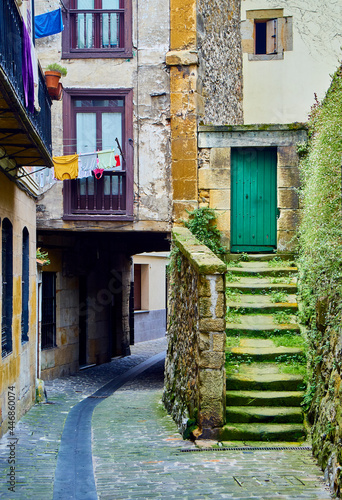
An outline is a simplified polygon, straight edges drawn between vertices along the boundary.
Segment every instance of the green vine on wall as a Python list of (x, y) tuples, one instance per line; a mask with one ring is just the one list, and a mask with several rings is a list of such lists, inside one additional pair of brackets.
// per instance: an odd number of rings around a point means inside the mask
[(341, 198), (342, 130), (342, 72), (340, 67), (333, 77), (331, 85), (324, 100), (320, 103), (317, 99), (311, 110), (309, 125), (309, 140), (307, 145), (299, 145), (300, 165), (302, 188), (300, 195), (303, 206), (299, 235), (300, 298), (302, 305), (301, 319), (307, 325), (311, 371), (311, 378), (304, 401), (305, 408), (314, 411), (325, 390), (321, 380), (321, 364), (329, 350), (326, 346), (331, 332), (340, 328), (342, 308), (342, 221)]
[(196, 208), (193, 212), (187, 211), (189, 217), (188, 221), (184, 221), (185, 226), (194, 234), (199, 241), (203, 243), (214, 253), (223, 260), (227, 252), (227, 248), (222, 245), (221, 240), (221, 234), (217, 227), (215, 210), (207, 207)]

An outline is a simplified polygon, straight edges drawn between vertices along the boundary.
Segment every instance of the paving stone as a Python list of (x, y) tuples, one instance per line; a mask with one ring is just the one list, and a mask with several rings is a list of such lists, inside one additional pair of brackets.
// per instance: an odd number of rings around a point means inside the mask
[[(241, 451), (207, 451), (183, 453), (184, 449), (196, 450), (195, 444), (182, 440), (171, 417), (166, 414), (161, 404), (163, 381), (163, 365), (159, 363), (109, 397), (100, 402), (93, 412), (93, 453), (95, 477), (99, 500), (161, 499), (194, 500), (214, 499), (295, 500), (306, 498), (313, 500), (326, 500), (332, 498), (323, 483), (321, 472), (310, 452), (272, 451), (251, 452)], [(117, 358), (105, 365), (97, 366), (72, 376), (46, 383), (49, 400), (55, 404), (35, 405), (15, 427), (15, 436), (19, 438), (17, 449), (16, 491), (12, 494), (7, 490), (6, 476), (8, 472), (7, 455), (8, 434), (0, 440), (0, 498), (12, 500), (52, 500), (54, 476), (60, 440), (66, 416), (72, 407), (97, 390), (110, 380), (165, 349), (165, 340), (146, 342), (133, 347), (131, 357)], [(258, 488), (242, 488), (236, 482), (233, 476), (265, 476), (265, 471), (272, 476), (289, 475), (298, 477), (305, 484), (300, 490), (291, 484)]]

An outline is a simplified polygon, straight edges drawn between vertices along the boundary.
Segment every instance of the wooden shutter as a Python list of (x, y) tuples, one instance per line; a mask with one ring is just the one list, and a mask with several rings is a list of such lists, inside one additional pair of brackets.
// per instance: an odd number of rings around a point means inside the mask
[(252, 54), (254, 53), (254, 19), (248, 19), (246, 20), (245, 20), (240, 23), (241, 29), (241, 36), (242, 52)]
[(266, 54), (273, 54), (277, 53), (277, 23), (278, 19), (273, 19), (266, 22)]
[(292, 17), (278, 18), (277, 35), (277, 49), (278, 53), (282, 53), (284, 51), (293, 51), (293, 45), (292, 22)]

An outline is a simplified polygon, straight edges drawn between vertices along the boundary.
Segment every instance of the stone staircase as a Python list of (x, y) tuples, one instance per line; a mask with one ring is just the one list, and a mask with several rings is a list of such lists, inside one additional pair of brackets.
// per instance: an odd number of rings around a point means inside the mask
[(300, 441), (305, 439), (305, 431), (301, 403), (304, 392), (305, 354), (303, 347), (304, 341), (294, 315), (298, 308), (296, 300), (296, 268), (292, 264), (273, 255), (249, 256), (249, 262), (229, 263), (227, 273), (227, 348), (226, 352), (227, 388), (227, 423), (222, 429), (220, 438), (224, 441)]

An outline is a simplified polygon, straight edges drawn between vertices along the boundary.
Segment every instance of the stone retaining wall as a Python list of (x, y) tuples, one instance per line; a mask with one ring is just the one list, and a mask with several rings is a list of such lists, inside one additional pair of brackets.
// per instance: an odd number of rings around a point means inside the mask
[(170, 280), (168, 320), (168, 348), (165, 369), (165, 386), (163, 398), (165, 406), (176, 422), (185, 437), (189, 437), (191, 430), (196, 438), (206, 438), (215, 437), (217, 431), (225, 422), (225, 307), (224, 280), (226, 267), (224, 263), (194, 237), (188, 229), (179, 227), (173, 230), (173, 237), (170, 268)]

